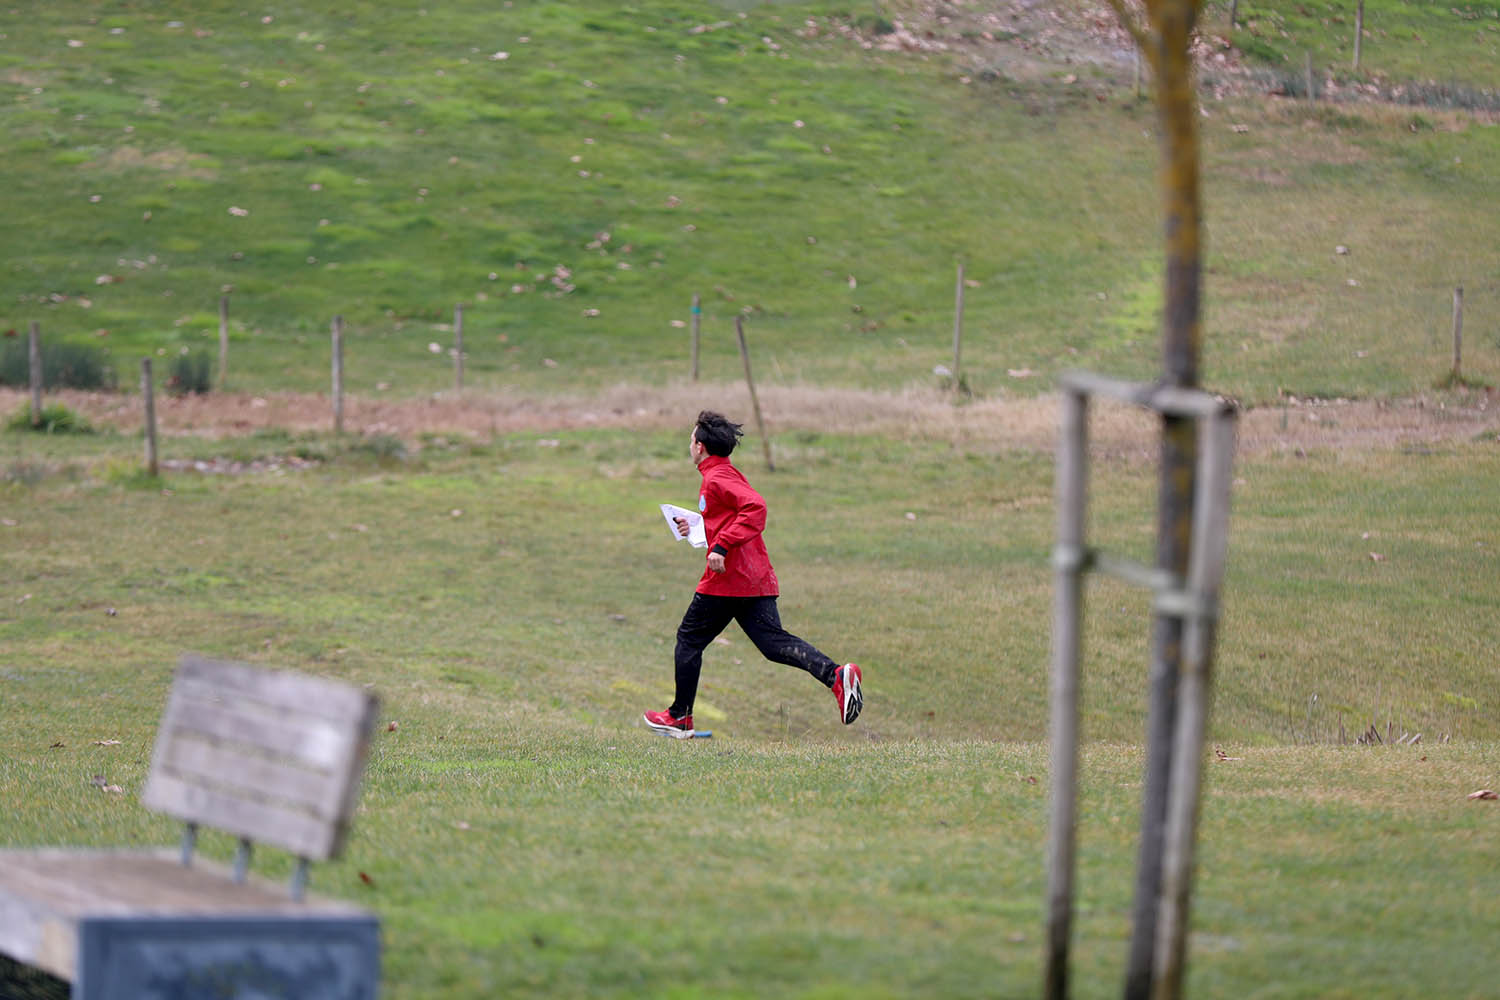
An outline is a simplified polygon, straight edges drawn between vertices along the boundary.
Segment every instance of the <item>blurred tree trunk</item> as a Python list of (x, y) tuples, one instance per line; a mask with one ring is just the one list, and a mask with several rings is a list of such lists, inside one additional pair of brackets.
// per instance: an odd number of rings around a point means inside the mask
[[(1162, 161), (1160, 176), (1164, 214), (1165, 272), (1161, 383), (1189, 389), (1198, 385), (1201, 344), (1201, 207), (1197, 103), (1190, 45), (1203, 0), (1110, 0), (1117, 14), (1152, 64)], [(1125, 987), (1126, 1000), (1144, 1000), (1151, 996), (1157, 971), (1153, 967), (1173, 732), (1177, 714), (1176, 694), (1182, 654), (1183, 620), (1158, 614), (1153, 622), (1141, 839), (1133, 912), (1133, 934)], [(1197, 451), (1194, 422), (1186, 417), (1163, 417), (1156, 566), (1180, 580), (1186, 576)]]

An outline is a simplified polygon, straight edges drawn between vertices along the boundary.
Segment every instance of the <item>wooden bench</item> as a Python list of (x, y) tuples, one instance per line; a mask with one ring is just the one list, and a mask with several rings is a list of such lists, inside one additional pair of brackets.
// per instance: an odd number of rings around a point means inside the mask
[[(142, 800), (147, 807), (186, 823), (181, 849), (154, 852), (48, 849), (0, 851), (0, 954), (70, 984), (75, 1000), (142, 1000), (173, 997), (375, 998), (379, 975), (379, 927), (375, 916), (354, 905), (305, 896), (309, 861), (335, 857), (344, 844), (378, 711), (378, 700), (366, 690), (332, 681), (189, 656), (182, 657), (161, 723)], [(299, 858), (288, 891), (247, 875), (253, 843), (281, 847)], [(227, 831), (240, 840), (232, 870), (194, 857), (198, 827)]]

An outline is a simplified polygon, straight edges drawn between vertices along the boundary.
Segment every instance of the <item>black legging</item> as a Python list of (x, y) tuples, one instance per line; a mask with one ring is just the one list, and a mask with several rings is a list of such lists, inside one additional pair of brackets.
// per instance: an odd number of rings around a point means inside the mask
[(838, 664), (806, 641), (786, 631), (780, 623), (776, 597), (726, 597), (695, 593), (678, 629), (674, 655), (675, 665), (676, 697), (669, 710), (675, 718), (691, 715), (701, 672), (703, 651), (732, 621), (737, 621), (761, 654), (769, 660), (805, 670), (827, 687), (832, 687)]

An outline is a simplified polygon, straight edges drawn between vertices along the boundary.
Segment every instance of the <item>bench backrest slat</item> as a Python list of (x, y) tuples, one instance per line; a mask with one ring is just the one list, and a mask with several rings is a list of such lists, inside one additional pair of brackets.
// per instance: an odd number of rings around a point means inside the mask
[(158, 734), (143, 802), (150, 808), (184, 820), (287, 849), (300, 856), (322, 861), (339, 853), (352, 814), (379, 705), (373, 693), (335, 681), (187, 655), (182, 658)]

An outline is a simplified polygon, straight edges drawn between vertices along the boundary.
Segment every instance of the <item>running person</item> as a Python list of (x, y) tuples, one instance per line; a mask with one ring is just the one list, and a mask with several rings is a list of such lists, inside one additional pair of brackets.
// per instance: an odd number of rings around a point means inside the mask
[[(740, 425), (713, 411), (702, 411), (690, 435), (690, 454), (702, 477), (698, 508), (703, 517), (708, 546), (707, 565), (677, 632), (675, 651), (675, 701), (664, 711), (643, 714), (649, 727), (679, 739), (694, 734), (692, 715), (702, 664), (702, 651), (733, 621), (737, 621), (755, 646), (769, 660), (805, 670), (833, 692), (843, 724), (853, 723), (862, 709), (861, 669), (854, 663), (840, 665), (801, 638), (787, 632), (781, 625), (777, 605), (779, 586), (762, 537), (767, 517), (765, 501), (728, 459), (743, 433)], [(677, 518), (677, 531), (686, 537), (688, 522)]]

